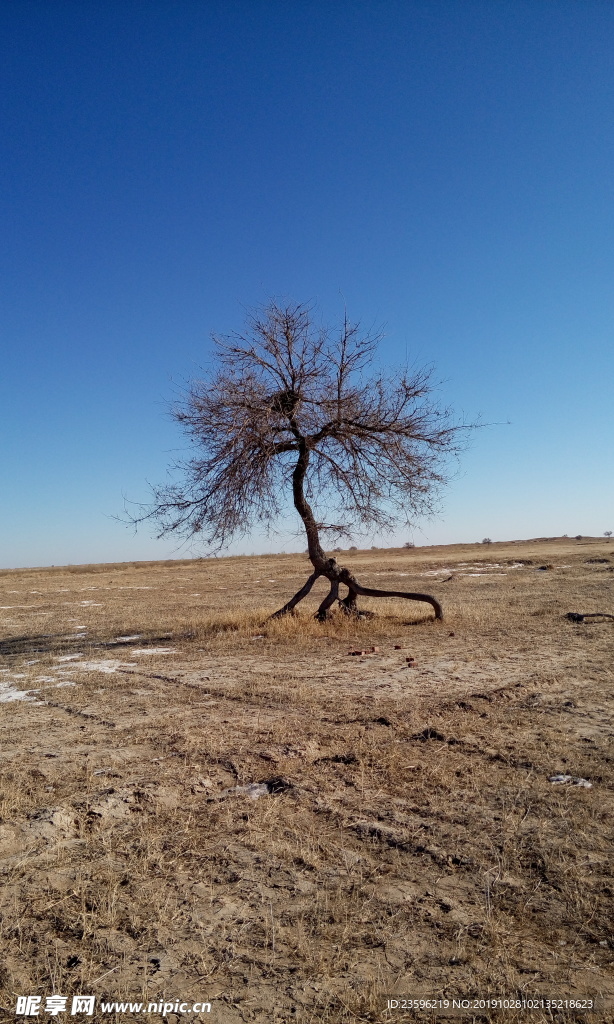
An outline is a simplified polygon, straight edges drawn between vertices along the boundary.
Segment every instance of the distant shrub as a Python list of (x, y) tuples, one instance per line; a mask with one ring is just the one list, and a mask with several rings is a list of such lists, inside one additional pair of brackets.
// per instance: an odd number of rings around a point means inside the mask
[(609, 539), (612, 535), (612, 531), (609, 530), (604, 532), (604, 536)]
[(411, 549), (415, 548), (415, 544), (414, 542), (410, 542), (408, 541), (402, 546), (406, 549)]
[(349, 549), (349, 551), (356, 551), (359, 549), (355, 546), (351, 546)]
[(577, 540), (582, 540), (583, 538), (583, 536), (581, 535), (576, 535), (575, 538)]
[(375, 551), (379, 550), (377, 546), (372, 546), (371, 549), (373, 551)]
[(338, 546), (339, 547), (336, 547), (332, 550), (336, 553), (339, 553), (343, 551), (343, 549), (342, 548)]
[(484, 544), (491, 544), (492, 542), (491, 538), (487, 538), (484, 538), (481, 543)]

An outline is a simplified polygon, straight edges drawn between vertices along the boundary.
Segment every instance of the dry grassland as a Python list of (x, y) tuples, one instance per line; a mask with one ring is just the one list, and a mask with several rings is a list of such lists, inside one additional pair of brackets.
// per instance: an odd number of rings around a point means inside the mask
[[(305, 556), (277, 556), (1, 572), (0, 939), (2, 1020), (14, 1021), (16, 995), (95, 994), (99, 1000), (210, 1000), (210, 1014), (132, 1012), (55, 1018), (61, 1020), (234, 1022), (532, 1021), (614, 1021), (612, 836), (613, 620), (570, 623), (565, 612), (614, 611), (614, 543), (563, 540), (353, 553), (339, 557), (368, 585), (431, 591), (444, 605), (445, 622), (436, 624), (424, 604), (372, 601), (380, 617), (357, 622), (341, 617), (321, 626), (310, 618), (325, 588), (296, 617), (268, 624), (265, 617), (297, 590), (309, 570)], [(442, 1012), (386, 1011), (386, 998), (394, 993), (410, 997), (600, 997), (597, 1014), (568, 1010), (475, 1010), (451, 1019)], [(555, 772), (585, 778), (592, 788), (548, 782)], [(374, 646), (371, 655), (348, 655)]]

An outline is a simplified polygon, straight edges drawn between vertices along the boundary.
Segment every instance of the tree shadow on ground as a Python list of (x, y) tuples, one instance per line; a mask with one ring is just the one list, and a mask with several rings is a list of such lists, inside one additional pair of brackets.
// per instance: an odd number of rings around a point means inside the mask
[(179, 639), (171, 634), (167, 633), (161, 635), (151, 636), (138, 636), (106, 641), (98, 641), (86, 635), (46, 634), (15, 636), (0, 641), (0, 657), (6, 657), (31, 654), (62, 653), (71, 652), (84, 647), (100, 649), (120, 649), (141, 648)]

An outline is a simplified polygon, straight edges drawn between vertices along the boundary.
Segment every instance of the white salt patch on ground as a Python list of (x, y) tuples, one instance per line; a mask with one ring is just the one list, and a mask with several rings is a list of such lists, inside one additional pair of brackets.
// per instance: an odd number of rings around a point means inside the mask
[(141, 635), (137, 635), (125, 636), (116, 637), (114, 642), (126, 642), (135, 640), (141, 638)]
[(166, 654), (175, 653), (177, 649), (171, 648), (163, 648), (161, 647), (159, 648), (135, 649), (131, 652), (133, 655)]
[(13, 688), (10, 683), (0, 682), (0, 703), (7, 703), (15, 701), (28, 701), (38, 703), (27, 691), (21, 691)]
[[(470, 563), (457, 563), (456, 569), (457, 568), (465, 567), (463, 568), (479, 571), (480, 573), (484, 573), (494, 569), (500, 569), (505, 568), (506, 572), (510, 568), (523, 568), (522, 564), (511, 566), (504, 565), (500, 563), (480, 563), (482, 562), (474, 564)], [(449, 571), (454, 571), (454, 569), (450, 569)]]
[(83, 657), (83, 653), (76, 653), (74, 654), (56, 657), (55, 660), (57, 662), (66, 662), (75, 660)]
[(92, 671), (96, 671), (108, 674), (115, 673), (119, 667), (124, 667), (124, 663), (118, 660), (112, 660), (111, 659), (104, 661), (96, 661), (80, 662), (78, 666), (79, 670)]
[(503, 572), (495, 572), (491, 570), (502, 568), (500, 565), (496, 564), (488, 565), (481, 564), (474, 566), (467, 566), (467, 569), (470, 569), (474, 571), (464, 571), (457, 574), (461, 576), (471, 576), (475, 577), (480, 576), (496, 576), (507, 575), (507, 571)]
[(56, 684), (56, 688), (65, 687), (75, 687), (76, 683), (73, 681), (66, 680)]
[(77, 602), (82, 606), (93, 606), (100, 607), (103, 605), (100, 603), (88, 600)]
[(585, 779), (580, 777), (575, 777), (563, 774), (558, 774), (548, 777), (548, 782), (555, 784), (570, 784), (584, 788), (592, 788), (592, 783)]

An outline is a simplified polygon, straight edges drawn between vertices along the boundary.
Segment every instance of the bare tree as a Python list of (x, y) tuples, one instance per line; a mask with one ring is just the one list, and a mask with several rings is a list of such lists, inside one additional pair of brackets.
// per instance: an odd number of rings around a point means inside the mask
[[(256, 524), (271, 527), (282, 511), (289, 492), (304, 527), (313, 571), (301, 589), (274, 616), (289, 614), (322, 576), (330, 582), (330, 590), (316, 614), (323, 620), (336, 600), (346, 613), (357, 613), (357, 596), (397, 597), (430, 603), (439, 619), (443, 617), (440, 603), (432, 595), (375, 589), (362, 586), (352, 573), (323, 551), (321, 534), (349, 537), (356, 528), (392, 529), (409, 524), (416, 515), (432, 512), (446, 458), (459, 450), (466, 427), (452, 422), (449, 413), (432, 402), (433, 385), (430, 370), (404, 371), (390, 379), (370, 369), (380, 336), (361, 333), (358, 325), (345, 320), (336, 332), (316, 325), (308, 305), (273, 303), (248, 315), (244, 333), (216, 337), (216, 363), (203, 379), (192, 381), (173, 415), (186, 431), (193, 448), (193, 457), (176, 465), (182, 481), (155, 489), (152, 503), (131, 521), (138, 523), (151, 518), (159, 524), (159, 534), (201, 535), (217, 551)], [(348, 589), (345, 598), (338, 599), (341, 585)]]

